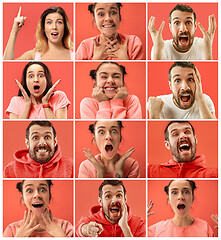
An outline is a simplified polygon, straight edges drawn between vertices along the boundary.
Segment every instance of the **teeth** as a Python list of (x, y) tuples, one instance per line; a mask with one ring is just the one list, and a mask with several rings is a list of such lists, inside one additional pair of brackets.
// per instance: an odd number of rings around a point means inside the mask
[(43, 153), (47, 151), (48, 150), (43, 149), (45, 150), (38, 149), (40, 150), (36, 150), (40, 153)]
[(115, 25), (105, 25), (102, 27), (106, 28), (113, 27)]
[(180, 147), (184, 147), (187, 146), (188, 147), (190, 145), (186, 144), (182, 144), (181, 146), (180, 144)]
[(106, 90), (110, 91), (114, 91), (116, 89), (114, 88), (106, 88)]

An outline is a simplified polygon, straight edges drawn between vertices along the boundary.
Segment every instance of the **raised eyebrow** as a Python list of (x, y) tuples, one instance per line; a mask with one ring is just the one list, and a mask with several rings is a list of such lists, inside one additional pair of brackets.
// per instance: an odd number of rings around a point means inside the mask
[[(180, 20), (180, 17), (174, 17), (172, 20), (172, 21), (179, 20)], [(186, 19), (190, 19), (193, 20), (193, 18), (189, 16), (190, 17), (186, 17)]]
[[(31, 136), (35, 134), (39, 134), (39, 132), (35, 132), (31, 133)], [(49, 132), (45, 132), (45, 134), (48, 134), (52, 135), (52, 133), (48, 131)]]
[[(47, 18), (46, 21), (50, 20), (53, 21), (53, 19)], [(62, 20), (63, 22), (63, 19), (61, 18), (56, 19), (54, 20)]]
[[(191, 127), (187, 127), (185, 128), (183, 129), (185, 130), (191, 130)], [(169, 132), (171, 133), (175, 131), (178, 131), (178, 129), (173, 129)]]
[[(33, 73), (35, 71), (29, 71), (26, 73)], [(40, 72), (44, 73), (44, 71), (40, 70), (40, 71), (37, 72), (40, 73), (38, 72), (42, 73)]]

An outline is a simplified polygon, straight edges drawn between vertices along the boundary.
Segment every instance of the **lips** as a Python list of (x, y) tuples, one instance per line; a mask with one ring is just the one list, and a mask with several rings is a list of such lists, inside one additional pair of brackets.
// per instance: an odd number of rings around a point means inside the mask
[(52, 32), (51, 35), (54, 36), (58, 36), (58, 32)]
[(180, 152), (189, 151), (191, 147), (191, 145), (189, 141), (181, 141), (179, 144), (178, 148)]
[(107, 86), (103, 88), (107, 91), (114, 91), (118, 88), (115, 86)]
[(118, 215), (119, 214), (121, 210), (121, 206), (120, 203), (116, 203), (116, 204), (111, 205), (109, 209), (112, 214), (117, 214)]
[(40, 89), (40, 86), (38, 85), (34, 85), (34, 91), (35, 93), (39, 93)]
[(111, 28), (115, 27), (115, 24), (105, 24), (107, 25), (102, 25), (103, 28)]
[(49, 151), (49, 149), (45, 147), (39, 147), (35, 149), (35, 153), (36, 152), (40, 154), (43, 154)]
[(34, 203), (31, 205), (35, 208), (42, 208), (43, 207), (43, 203)]
[(106, 151), (108, 155), (112, 155), (113, 151), (113, 145), (111, 144), (107, 144), (105, 147), (105, 151)]
[(178, 203), (177, 208), (179, 211), (179, 212), (183, 213), (184, 212), (186, 207), (185, 204), (181, 203), (183, 204), (179, 204)]
[(189, 108), (194, 102), (194, 96), (192, 92), (193, 91), (187, 90), (189, 91), (184, 91), (180, 92), (178, 96), (180, 100), (180, 104), (182, 104), (184, 108)]
[(178, 40), (181, 46), (187, 46), (189, 43), (189, 35), (187, 34), (182, 34), (178, 36)]

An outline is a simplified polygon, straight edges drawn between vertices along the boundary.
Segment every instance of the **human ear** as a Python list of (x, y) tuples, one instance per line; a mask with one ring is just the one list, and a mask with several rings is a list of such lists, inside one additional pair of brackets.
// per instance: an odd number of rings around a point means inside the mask
[(57, 137), (55, 137), (54, 140), (55, 146), (57, 146)]
[(94, 134), (92, 141), (93, 139), (93, 141), (97, 146), (96, 142), (96, 139)]
[(195, 31), (197, 28), (197, 20), (194, 25), (195, 27)]
[(28, 149), (29, 149), (29, 141), (26, 137), (25, 139), (25, 144)]
[(124, 198), (125, 198), (125, 202), (127, 202), (127, 195), (125, 195)]
[(196, 135), (195, 134), (195, 139), (196, 145), (198, 142), (198, 140)]
[(169, 82), (169, 86), (172, 92), (172, 86), (170, 85), (172, 85), (170, 80)]
[(172, 26), (170, 22), (169, 24), (169, 28), (172, 33)]
[(165, 147), (169, 150), (170, 150), (170, 146), (169, 141), (165, 141)]
[(102, 205), (102, 200), (99, 196), (98, 198), (98, 202), (101, 207)]

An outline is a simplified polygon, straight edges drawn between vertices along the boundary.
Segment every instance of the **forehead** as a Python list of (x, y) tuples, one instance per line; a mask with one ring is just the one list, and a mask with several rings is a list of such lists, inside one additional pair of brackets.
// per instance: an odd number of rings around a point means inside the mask
[(182, 189), (187, 188), (191, 189), (191, 187), (188, 181), (184, 180), (175, 180), (174, 182), (173, 180), (169, 187), (169, 190), (176, 188), (177, 189)]
[(118, 7), (116, 3), (97, 3), (95, 6), (95, 12), (99, 10), (105, 10), (114, 9), (118, 10)]
[(121, 192), (122, 193), (124, 193), (123, 187), (120, 185), (115, 186), (109, 185), (105, 185), (102, 189), (102, 195), (109, 193), (113, 194)]
[(38, 187), (39, 186), (43, 186), (48, 187), (47, 181), (45, 180), (25, 180), (23, 184), (23, 188), (25, 188), (29, 186)]
[(117, 121), (98, 121), (95, 126), (95, 129), (106, 128), (106, 129), (115, 128), (119, 128), (119, 125)]
[(193, 20), (194, 20), (194, 16), (193, 13), (189, 12), (184, 12), (177, 10), (176, 10), (172, 12), (171, 17), (171, 21), (173, 21), (177, 20), (177, 19), (182, 21), (183, 20), (188, 20), (186, 19)]
[(45, 19), (47, 20), (48, 19), (62, 19), (63, 21), (63, 16), (60, 14), (56, 12), (52, 13), (49, 13), (46, 17)]
[(186, 123), (172, 123), (168, 128), (169, 135), (172, 131), (178, 130), (178, 131), (182, 130), (186, 130), (187, 129), (191, 130), (191, 132), (193, 132), (191, 127), (190, 124)]
[(43, 71), (44, 73), (44, 69), (41, 65), (37, 64), (33, 64), (27, 68), (27, 73), (32, 72), (36, 72)]
[(173, 78), (177, 76), (186, 76), (193, 75), (194, 73), (194, 69), (187, 67), (183, 67), (177, 66), (173, 68), (172, 67), (171, 73), (171, 77)]
[(99, 68), (97, 72), (97, 74), (104, 73), (110, 73), (108, 74), (118, 73), (122, 75), (122, 73), (120, 67), (114, 64), (106, 63), (107, 64), (102, 64)]
[(29, 132), (29, 136), (33, 135), (34, 134), (49, 134), (53, 135), (53, 131), (52, 127), (48, 126), (44, 126), (34, 125), (30, 127)]

